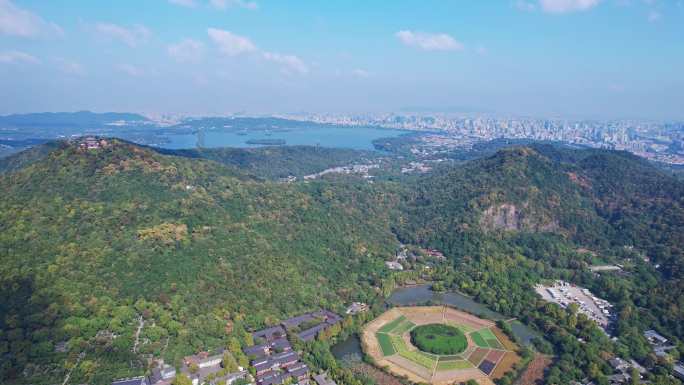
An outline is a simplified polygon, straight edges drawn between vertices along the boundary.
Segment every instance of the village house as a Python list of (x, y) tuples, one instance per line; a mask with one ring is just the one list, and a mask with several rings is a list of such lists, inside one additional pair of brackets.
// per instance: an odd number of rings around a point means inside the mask
[(406, 247), (402, 245), (396, 254), (396, 260), (407, 260), (409, 256), (409, 252), (407, 248)]
[(644, 332), (644, 337), (653, 345), (663, 345), (667, 343), (668, 339), (658, 333), (654, 330), (648, 330)]
[(328, 310), (321, 310), (308, 313), (282, 321), (279, 325), (251, 333), (256, 345), (242, 349), (244, 353), (251, 358), (251, 365), (255, 371), (257, 385), (279, 385), (291, 379), (301, 385), (308, 384), (309, 372), (307, 365), (300, 361), (298, 353), (292, 350), (292, 346), (287, 338), (287, 331), (294, 333), (304, 341), (313, 341), (320, 332), (340, 322), (342, 318), (338, 315)]
[(644, 367), (640, 365), (633, 360), (627, 361), (619, 357), (615, 357), (609, 360), (610, 365), (615, 371), (614, 375), (608, 376), (609, 383), (613, 385), (629, 383), (631, 381), (632, 369), (636, 369), (638, 373), (640, 382), (643, 376), (647, 371)]
[(286, 333), (285, 329), (281, 326), (275, 326), (259, 331), (255, 332), (252, 334), (254, 341), (262, 339), (268, 341), (272, 340), (286, 337)]
[[(225, 374), (221, 376), (216, 377), (219, 373), (224, 371), (223, 364), (222, 365), (224, 349), (220, 349), (212, 353), (203, 352), (190, 356), (184, 357), (181, 372), (187, 375), (194, 385), (210, 384), (213, 385), (224, 385), (239, 378), (245, 378), (248, 373), (241, 367), (238, 372)], [(207, 378), (213, 378), (208, 381)]]
[(249, 357), (253, 357), (258, 358), (266, 356), (277, 353), (286, 352), (291, 350), (291, 346), (289, 342), (285, 337), (281, 337), (276, 339), (252, 346), (244, 349), (244, 353)]
[(669, 358), (669, 351), (676, 349), (676, 346), (672, 345), (673, 344), (668, 345), (669, 340), (654, 330), (648, 330), (644, 332), (644, 336), (652, 346), (655, 354), (658, 358), (665, 359)]
[(314, 312), (308, 313), (303, 315), (291, 318), (284, 321), (280, 324), (287, 330), (294, 330), (305, 324), (317, 323), (315, 325), (299, 332), (297, 336), (304, 341), (310, 341), (315, 339), (320, 332), (341, 321), (342, 319), (339, 315), (327, 310), (322, 310)]
[(152, 369), (150, 376), (148, 377), (148, 381), (150, 385), (166, 385), (170, 384), (177, 375), (176, 370), (173, 366), (168, 365), (161, 362), (159, 365)]
[[(242, 350), (252, 359), (251, 364), (255, 371), (257, 385), (279, 385), (291, 379), (301, 385), (306, 385), (309, 381), (309, 369), (307, 365), (299, 360), (299, 355), (292, 348), (287, 338), (287, 331), (294, 333), (303, 341), (312, 341), (322, 331), (342, 321), (342, 317), (328, 310), (320, 310), (284, 320), (280, 325), (271, 327), (251, 334), (256, 344)], [(356, 303), (355, 309), (364, 309), (365, 304)]]
[(676, 377), (681, 380), (684, 380), (684, 363), (680, 362), (679, 362), (673, 366), (673, 373), (675, 376)]
[(353, 302), (346, 310), (346, 314), (354, 315), (363, 312), (367, 311), (369, 307), (368, 306), (367, 304), (358, 302)]
[(242, 371), (234, 373), (230, 373), (223, 376), (218, 377), (211, 381), (211, 385), (230, 385), (234, 382), (239, 379), (247, 379), (249, 375), (246, 370), (242, 370)]
[(82, 139), (79, 144), (79, 148), (86, 150), (94, 150), (99, 149), (103, 147), (107, 147), (108, 146), (108, 142), (104, 139), (98, 139), (94, 137), (90, 136), (88, 137), (82, 138)]
[(135, 377), (133, 378), (116, 380), (112, 382), (112, 385), (149, 385), (146, 377)]
[(630, 367), (629, 363), (622, 359), (618, 357), (616, 357), (609, 360), (609, 363), (613, 369), (619, 371), (623, 371), (629, 369)]
[(299, 357), (297, 353), (293, 351), (288, 351), (257, 359), (252, 361), (252, 365), (255, 369), (257, 377), (262, 376), (269, 371), (273, 371), (291, 366), (299, 361)]
[(337, 385), (335, 381), (331, 380), (328, 376), (327, 373), (320, 373), (322, 374), (315, 375), (313, 378), (317, 385)]
[(624, 374), (622, 373), (618, 373), (620, 374), (615, 374), (607, 377), (608, 381), (611, 385), (615, 385), (626, 384), (629, 380), (630, 379), (629, 375)]
[(396, 270), (400, 271), (403, 270), (403, 266), (398, 262), (394, 261), (386, 261), (385, 263), (386, 267), (390, 269), (391, 270)]
[(207, 352), (201, 352), (195, 355), (190, 356), (186, 356), (183, 361), (184, 365), (188, 367), (195, 365), (200, 369), (220, 365), (222, 361), (223, 357), (223, 349), (221, 349), (213, 355)]
[(291, 378), (295, 381), (304, 384), (308, 382), (308, 368), (303, 362), (299, 361), (299, 355), (293, 351), (291, 345), (286, 337), (286, 332), (284, 326), (280, 325), (255, 332), (251, 335), (257, 344), (251, 347), (248, 347), (243, 350), (245, 354), (252, 358), (251, 364), (255, 371), (257, 385), (279, 385)]
[(309, 380), (308, 381), (309, 375), (309, 369), (307, 365), (303, 363), (293, 366), (288, 369), (287, 374), (296, 381), (299, 385), (304, 385), (308, 384)]
[(440, 261), (444, 261), (447, 259), (446, 258), (443, 253), (437, 250), (428, 248), (427, 251), (428, 256), (432, 258), (436, 259)]

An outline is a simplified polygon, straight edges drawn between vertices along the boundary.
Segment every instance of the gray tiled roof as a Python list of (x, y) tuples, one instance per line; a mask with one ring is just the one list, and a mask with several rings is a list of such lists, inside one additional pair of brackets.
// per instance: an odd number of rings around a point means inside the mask
[(137, 377), (136, 378), (126, 379), (113, 381), (111, 385), (148, 385), (147, 379), (144, 377)]
[(296, 361), (300, 358), (297, 353), (292, 351), (286, 352), (272, 355), (263, 359), (253, 361), (253, 365), (257, 371), (264, 370), (271, 367), (281, 365), (289, 362)]
[(253, 338), (263, 338), (268, 341), (286, 336), (286, 333), (282, 326), (275, 326), (252, 333)]

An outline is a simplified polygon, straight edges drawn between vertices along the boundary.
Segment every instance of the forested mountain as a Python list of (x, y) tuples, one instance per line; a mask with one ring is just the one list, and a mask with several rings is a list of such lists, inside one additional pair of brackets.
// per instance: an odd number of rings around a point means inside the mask
[[(366, 163), (380, 158), (382, 154), (378, 152), (348, 149), (307, 146), (265, 146), (253, 148), (212, 148), (175, 150), (155, 148), (150, 149), (163, 155), (170, 155), (187, 158), (212, 160), (230, 167), (239, 168), (242, 173), (266, 179), (278, 179), (290, 176), (298, 177), (319, 172), (329, 168), (349, 165)], [(30, 164), (41, 160), (57, 147), (60, 142), (53, 141), (43, 144), (37, 145), (26, 150), (0, 159), (0, 173), (16, 171)]]
[(7, 173), (17, 171), (31, 164), (39, 161), (45, 158), (53, 151), (59, 147), (59, 142), (51, 141), (46, 143), (37, 145), (15, 154), (6, 157), (0, 158), (0, 173)]
[[(684, 184), (645, 161), (628, 153), (599, 150), (566, 150), (550, 146), (507, 148), (490, 157), (469, 162), (462, 167), (442, 169), (415, 182), (414, 186), (404, 190), (402, 218), (393, 229), (403, 242), (429, 245), (443, 250), (455, 260), (455, 274), (444, 274), (444, 286), (467, 292), (496, 310), (525, 320), (542, 331), (555, 346), (560, 358), (547, 379), (551, 383), (565, 383), (588, 376), (605, 383), (598, 373), (607, 371), (604, 359), (613, 354), (634, 358), (653, 367), (658, 361), (642, 335), (643, 330), (654, 328), (676, 341), (684, 338), (684, 279), (684, 256), (681, 247), (684, 241)], [(620, 338), (612, 349), (605, 337), (589, 329), (579, 330), (576, 318), (566, 318), (538, 300), (531, 287), (542, 279), (560, 278), (584, 285), (616, 305), (615, 334)], [(588, 271), (589, 265), (608, 261), (625, 266), (625, 274), (597, 275)], [(577, 343), (572, 334), (582, 339), (584, 345)]]
[(348, 149), (305, 146), (266, 146), (254, 148), (222, 148), (179, 150), (158, 150), (162, 153), (192, 158), (209, 159), (226, 165), (238, 167), (246, 173), (265, 178), (272, 179), (285, 178), (289, 176), (294, 176), (298, 177), (319, 172), (328, 168), (343, 166), (353, 163), (364, 163), (379, 157), (380, 153), (373, 151), (367, 151)]
[(408, 195), (403, 202), (406, 219), (393, 229), (407, 243), (428, 244), (444, 250), (457, 259), (491, 254), (516, 253), (560, 267), (578, 268), (591, 262), (575, 250), (587, 249), (605, 257), (612, 256), (621, 262), (628, 258), (640, 264), (646, 259), (661, 268), (655, 274), (660, 284), (647, 280), (623, 293), (621, 297), (659, 302), (658, 308), (666, 312), (658, 315), (666, 330), (679, 336), (684, 336), (684, 308), (681, 304), (681, 295), (684, 291), (682, 276), (684, 265), (684, 184), (630, 153), (599, 150), (565, 150), (550, 146), (507, 148), (490, 157), (469, 162), (462, 167), (443, 169), (416, 182), (415, 187), (406, 190)]
[[(320, 307), (341, 311), (343, 304), (357, 300), (379, 305), (393, 284), (415, 273), (390, 274), (382, 263), (393, 256), (400, 242), (442, 249), (450, 262), (431, 273), (431, 279), (472, 295), (501, 312), (521, 319), (548, 337), (538, 348), (558, 357), (548, 377), (557, 383), (588, 377), (604, 384), (608, 357), (617, 353), (657, 366), (640, 333), (646, 328), (656, 328), (675, 341), (683, 339), (682, 235), (684, 231), (684, 184), (631, 155), (600, 150), (566, 150), (548, 146), (514, 147), (462, 165), (444, 167), (418, 178), (370, 183), (354, 177), (283, 184), (252, 176), (279, 177), (264, 165), (270, 162), (290, 171), (300, 159), (302, 172), (324, 158), (300, 148), (245, 153), (228, 150), (170, 155), (116, 140), (97, 150), (86, 150), (62, 141), (46, 151), (22, 154), (0, 176), (0, 301), (0, 354), (3, 358), (0, 373), (3, 384), (59, 383), (83, 351), (85, 355), (72, 374), (73, 382), (103, 384), (114, 378), (145, 372), (139, 355), (151, 353), (177, 363), (181, 356), (225, 345), (228, 338), (243, 336), (245, 329), (268, 325), (285, 316)], [(541, 302), (531, 288), (535, 283), (557, 277), (581, 283), (616, 303), (619, 313), (616, 333), (621, 339), (613, 345), (590, 321)], [(589, 272), (588, 265), (599, 260), (624, 263), (625, 275), (597, 276)], [(145, 322), (139, 339), (135, 335), (141, 320)], [(352, 154), (339, 154), (339, 162)]]
[[(326, 186), (313, 183), (305, 186), (259, 182), (214, 162), (165, 156), (151, 150), (116, 141), (110, 147), (88, 152), (66, 143), (45, 158), (0, 179), (0, 247), (1, 265), (2, 330), (3, 378), (19, 376), (26, 363), (47, 358), (60, 340), (77, 349), (91, 343), (101, 329), (117, 333), (113, 348), (106, 345), (91, 357), (94, 367), (102, 365), (100, 354), (131, 351), (136, 314), (144, 309), (157, 325), (149, 330), (149, 352), (161, 353), (167, 334), (174, 337), (165, 354), (177, 358), (207, 346), (218, 346), (228, 319), (244, 319), (249, 325), (257, 326), (315, 306), (337, 307), (343, 300), (362, 299), (370, 292), (371, 272), (379, 271), (385, 257), (396, 245), (382, 208), (388, 204), (384, 195), (372, 193), (369, 185)], [(81, 373), (103, 383), (118, 373), (102, 367), (92, 373)], [(128, 363), (125, 357), (105, 360)], [(131, 370), (126, 363), (119, 377)]]

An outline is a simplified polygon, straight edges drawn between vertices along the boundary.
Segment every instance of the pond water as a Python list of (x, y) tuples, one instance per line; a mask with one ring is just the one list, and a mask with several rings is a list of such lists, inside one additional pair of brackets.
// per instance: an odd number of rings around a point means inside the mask
[(362, 355), (361, 343), (359, 338), (357, 334), (353, 334), (343, 341), (336, 343), (331, 349), (332, 354), (339, 360), (348, 361), (353, 361), (359, 359), (361, 359)]
[[(210, 148), (225, 147), (235, 147), (242, 148), (263, 146), (263, 144), (257, 144), (252, 142), (275, 141), (284, 141), (284, 145), (318, 145), (323, 147), (355, 149), (360, 150), (374, 150), (372, 142), (377, 139), (385, 137), (395, 137), (406, 133), (408, 131), (367, 127), (311, 126), (302, 127), (288, 128), (270, 131), (260, 130), (209, 130), (204, 133), (204, 147)], [(198, 138), (196, 134), (169, 134), (165, 135), (167, 142), (159, 146), (170, 149), (188, 149), (197, 147)]]
[(539, 338), (540, 336), (539, 334), (519, 321), (514, 321), (509, 323), (509, 324), (513, 333), (523, 344), (528, 345), (532, 345), (532, 340), (535, 338)]
[(503, 315), (491, 310), (484, 305), (479, 303), (464, 295), (456, 292), (449, 292), (441, 293), (435, 292), (430, 289), (430, 285), (416, 285), (418, 286), (407, 287), (396, 289), (389, 298), (388, 302), (394, 305), (402, 306), (406, 306), (422, 304), (429, 302), (437, 304), (445, 304), (464, 311), (493, 320), (501, 320), (507, 318)]

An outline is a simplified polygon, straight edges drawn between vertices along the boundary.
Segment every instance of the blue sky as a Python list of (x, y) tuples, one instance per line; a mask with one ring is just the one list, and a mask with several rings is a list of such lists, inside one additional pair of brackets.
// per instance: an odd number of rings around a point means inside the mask
[(113, 1), (71, 0), (0, 0), (0, 113), (79, 110), (201, 114), (309, 112), (387, 112), (415, 106), (437, 109), (457, 108), (541, 117), (684, 119), (684, 0), (394, 0), (390, 1), (222, 0), (121, 0)]

